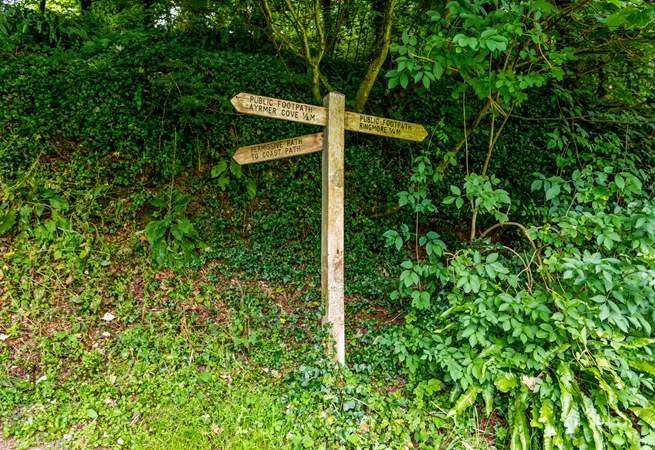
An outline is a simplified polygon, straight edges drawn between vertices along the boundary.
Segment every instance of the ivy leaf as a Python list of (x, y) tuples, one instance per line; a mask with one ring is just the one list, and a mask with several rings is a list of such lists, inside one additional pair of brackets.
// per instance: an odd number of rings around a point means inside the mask
[(531, 185), (531, 191), (536, 191), (541, 189), (543, 183), (542, 180), (534, 180)]
[(498, 51), (503, 51), (507, 49), (507, 39), (503, 36), (497, 35), (490, 38), (485, 41), (486, 46), (491, 52)]

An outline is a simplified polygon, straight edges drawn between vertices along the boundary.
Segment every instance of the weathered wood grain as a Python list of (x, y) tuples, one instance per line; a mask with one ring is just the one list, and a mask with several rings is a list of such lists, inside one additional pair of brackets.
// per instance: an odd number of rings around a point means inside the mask
[(335, 361), (341, 365), (345, 365), (345, 328), (344, 305), (344, 130), (345, 98), (342, 94), (330, 93), (323, 99), (327, 110), (327, 123), (324, 131), (322, 165), (322, 233), (321, 258), (322, 264), (321, 277), (322, 293), (325, 304), (325, 313), (324, 322), (329, 324), (334, 347), (332, 354)]
[(286, 120), (303, 123), (317, 125), (325, 125), (327, 111), (324, 107), (295, 102), (281, 99), (255, 95), (247, 93), (240, 93), (232, 98), (231, 102), (237, 111), (242, 113)]
[[(245, 93), (240, 93), (230, 100), (238, 112), (266, 117), (275, 118), (309, 124), (325, 126), (327, 121), (327, 109), (323, 107)], [(345, 130), (371, 134), (412, 141), (423, 141), (427, 135), (426, 129), (419, 124), (352, 112), (345, 112)]]
[(427, 135), (427, 131), (422, 125), (398, 120), (350, 112), (346, 112), (345, 123), (345, 128), (350, 131), (360, 132), (400, 139), (421, 142)]
[(241, 165), (302, 155), (319, 151), (323, 149), (323, 133), (317, 133), (297, 137), (242, 147), (238, 149), (233, 156), (234, 160)]

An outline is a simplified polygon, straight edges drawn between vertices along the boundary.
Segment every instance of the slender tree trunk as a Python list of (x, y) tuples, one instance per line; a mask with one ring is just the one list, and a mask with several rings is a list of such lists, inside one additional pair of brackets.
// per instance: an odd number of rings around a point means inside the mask
[(393, 22), (393, 10), (397, 0), (386, 0), (384, 11), (384, 16), (378, 33), (378, 37), (374, 54), (367, 71), (360, 83), (356, 96), (354, 108), (356, 112), (362, 112), (368, 100), (370, 92), (378, 76), (379, 72), (387, 57), (391, 41), (391, 34)]
[[(336, 46), (339, 33), (344, 23), (346, 15), (346, 7), (344, 7), (344, 1), (339, 1), (337, 11), (333, 21), (331, 14), (328, 22), (326, 20), (326, 31), (327, 43), (325, 51), (325, 55), (332, 55)], [(330, 3), (332, 0), (324, 0), (324, 7), (323, 12), (324, 16), (331, 10), (331, 6), (327, 9), (325, 5)]]
[(39, 5), (39, 10), (41, 14), (45, 14), (46, 8), (46, 1), (48, 0), (40, 0)]
[(320, 70), (319, 66), (312, 63), (311, 62), (312, 88), (312, 92), (315, 99), (320, 102), (321, 101), (320, 82)]
[(321, 7), (322, 11), (322, 15), (326, 36), (330, 36), (332, 32), (333, 24), (331, 11), (332, 7), (332, 0), (322, 0), (322, 4)]
[[(371, 29), (374, 34), (375, 42), (377, 44), (378, 40), (379, 40), (384, 28), (384, 21), (387, 4), (387, 0), (371, 0), (371, 11), (376, 13), (372, 17), (370, 23)], [(377, 45), (375, 45), (370, 49), (369, 57), (374, 57)]]

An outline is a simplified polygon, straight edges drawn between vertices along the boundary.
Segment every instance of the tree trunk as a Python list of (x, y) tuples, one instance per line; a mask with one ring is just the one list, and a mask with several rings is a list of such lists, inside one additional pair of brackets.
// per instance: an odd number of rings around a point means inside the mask
[(46, 0), (40, 0), (39, 5), (39, 10), (41, 14), (45, 14), (46, 8)]
[(320, 69), (317, 64), (310, 62), (311, 67), (312, 83), (312, 92), (315, 100), (319, 102), (321, 101), (320, 82)]
[(391, 34), (393, 22), (393, 9), (397, 0), (386, 0), (384, 11), (384, 16), (378, 32), (378, 36), (373, 58), (369, 65), (368, 69), (359, 86), (356, 96), (354, 108), (356, 112), (362, 112), (368, 100), (370, 92), (378, 76), (379, 72), (387, 57), (391, 41)]

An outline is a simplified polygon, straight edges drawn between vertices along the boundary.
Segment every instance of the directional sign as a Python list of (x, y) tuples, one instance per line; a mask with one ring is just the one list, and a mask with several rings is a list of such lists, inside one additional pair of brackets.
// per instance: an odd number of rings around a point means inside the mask
[(266, 143), (247, 146), (239, 148), (234, 154), (233, 159), (241, 165), (264, 161), (284, 158), (316, 152), (321, 150), (323, 145), (323, 133), (316, 133), (293, 138), (280, 140)]
[(242, 113), (281, 119), (325, 127), (324, 132), (239, 148), (233, 158), (240, 164), (244, 164), (277, 159), (314, 152), (322, 151), (321, 275), (321, 290), (325, 303), (324, 321), (329, 325), (333, 345), (328, 345), (328, 350), (339, 364), (345, 364), (344, 266), (344, 135), (346, 130), (421, 142), (428, 134), (422, 125), (391, 119), (345, 111), (345, 96), (331, 91), (324, 99), (324, 107), (245, 93), (241, 93), (230, 99), (236, 110)]
[(274, 118), (322, 126), (326, 125), (326, 108), (318, 106), (311, 105), (285, 100), (261, 96), (245, 93), (240, 93), (231, 99), (231, 102), (237, 111), (242, 113)]
[[(279, 99), (245, 93), (240, 93), (230, 100), (237, 111), (242, 113), (323, 126), (327, 125), (327, 109), (323, 107)], [(413, 141), (422, 141), (427, 136), (427, 132), (422, 125), (408, 122), (368, 115), (351, 112), (345, 112), (345, 130), (360, 132)]]
[(421, 142), (427, 135), (427, 131), (422, 125), (408, 122), (368, 115), (350, 112), (346, 112), (345, 121), (345, 129), (350, 131), (361, 132), (394, 138)]

